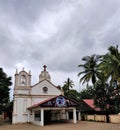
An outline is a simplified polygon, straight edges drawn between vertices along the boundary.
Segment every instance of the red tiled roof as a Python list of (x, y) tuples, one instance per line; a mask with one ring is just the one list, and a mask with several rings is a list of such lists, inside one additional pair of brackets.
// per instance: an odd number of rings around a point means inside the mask
[(28, 110), (41, 106), (49, 101), (53, 100), (60, 96), (64, 97), (65, 99), (70, 101), (69, 107), (70, 106), (78, 106), (79, 105), (78, 102), (75, 101), (71, 99), (69, 99), (62, 95), (57, 95), (59, 96), (55, 96), (51, 98), (49, 98), (45, 100), (43, 100), (39, 102), (38, 103), (31, 106), (27, 108)]
[(92, 99), (84, 99), (83, 101), (90, 107), (96, 111), (100, 111), (100, 108), (97, 108), (94, 104), (94, 100)]
[(57, 97), (56, 95), (55, 97), (49, 98), (40, 102), (29, 107), (26, 109), (30, 109), (35, 108), (48, 101), (53, 99)]

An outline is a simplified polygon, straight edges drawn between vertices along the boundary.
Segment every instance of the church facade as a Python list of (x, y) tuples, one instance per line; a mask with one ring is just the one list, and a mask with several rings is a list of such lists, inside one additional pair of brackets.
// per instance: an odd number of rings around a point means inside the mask
[(48, 123), (52, 121), (58, 121), (62, 119), (63, 120), (69, 120), (69, 111), (72, 111), (73, 115), (73, 123), (75, 123), (77, 122), (76, 115), (76, 107), (78, 104), (74, 101), (65, 97), (64, 98), (64, 94), (60, 87), (56, 86), (51, 82), (51, 78), (49, 74), (46, 69), (46, 67), (44, 64), (44, 68), (43, 70), (39, 76), (39, 81), (35, 85), (31, 85), (31, 73), (29, 72), (24, 71), (24, 69), (21, 71), (20, 72), (16, 71), (15, 77), (14, 96), (13, 102), (13, 106), (12, 123), (14, 124), (19, 123), (23, 123), (30, 122), (37, 125), (43, 126)]

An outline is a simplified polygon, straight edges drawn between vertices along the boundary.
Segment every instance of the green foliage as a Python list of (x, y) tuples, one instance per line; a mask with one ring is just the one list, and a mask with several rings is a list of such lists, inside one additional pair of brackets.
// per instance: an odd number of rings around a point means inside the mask
[(73, 89), (74, 83), (69, 77), (66, 82), (65, 80), (63, 87), (64, 95), (69, 98), (73, 99), (77, 101), (79, 101), (80, 97), (78, 92), (77, 91)]
[(101, 63), (99, 66), (99, 67), (104, 74), (106, 78), (109, 78), (111, 82), (109, 83), (113, 83), (117, 82), (115, 83), (119, 82), (120, 76), (120, 53), (118, 49), (118, 46), (115, 47), (111, 46), (110, 46), (108, 50), (110, 51), (104, 55)]
[(67, 97), (73, 99), (77, 101), (80, 101), (80, 95), (76, 90), (72, 89), (71, 91), (70, 89), (66, 96)]
[(4, 72), (2, 68), (0, 68), (0, 112), (6, 107), (9, 102), (9, 90), (10, 90), (9, 86), (12, 85), (11, 78), (12, 77), (7, 77), (6, 73)]
[(88, 87), (84, 89), (80, 92), (80, 99), (92, 99), (93, 97), (93, 90), (91, 85), (90, 87)]
[(74, 85), (74, 82), (69, 78), (66, 79), (68, 80), (64, 82), (63, 91), (64, 91), (64, 95), (67, 96), (69, 91), (70, 91), (71, 87), (72, 89)]
[(109, 109), (110, 99), (110, 95), (109, 94), (111, 93), (109, 87), (109, 85), (103, 81), (100, 80), (96, 82), (95, 87), (93, 90), (94, 98), (94, 102), (96, 106), (101, 108), (102, 111), (107, 111)]
[[(108, 53), (104, 54), (106, 55), (99, 56), (95, 55), (83, 57), (83, 59), (81, 60), (85, 61), (85, 64), (82, 64), (78, 66), (83, 68), (83, 71), (79, 72), (78, 76), (82, 75), (83, 76), (80, 80), (80, 82), (87, 83), (87, 85), (89, 81), (92, 81), (93, 85), (94, 85), (91, 90), (92, 90), (92, 96), (94, 99), (95, 104), (96, 106), (101, 108), (101, 110), (107, 113), (111, 112), (118, 113), (120, 110), (120, 53), (118, 49), (118, 46), (114, 47), (115, 46), (110, 46), (108, 49)], [(88, 93), (86, 89), (85, 92), (89, 94), (89, 91)], [(85, 93), (84, 90), (83, 92)]]
[(78, 67), (82, 67), (84, 70), (78, 73), (78, 76), (81, 76), (82, 75), (81, 79), (80, 77), (80, 83), (81, 81), (84, 85), (85, 82), (89, 83), (87, 82), (92, 81), (93, 84), (95, 84), (97, 78), (98, 70), (98, 63), (100, 62), (101, 56), (99, 55), (94, 55), (96, 54), (90, 56), (86, 56), (81, 59), (86, 63), (78, 65)]

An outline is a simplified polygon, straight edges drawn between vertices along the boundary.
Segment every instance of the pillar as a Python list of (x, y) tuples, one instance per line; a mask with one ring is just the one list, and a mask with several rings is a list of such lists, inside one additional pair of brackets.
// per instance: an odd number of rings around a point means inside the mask
[(28, 113), (27, 118), (29, 124), (30, 121), (30, 111), (28, 111)]
[(35, 121), (35, 113), (36, 112), (32, 111), (32, 119), (31, 120), (32, 122)]
[(78, 115), (78, 120), (81, 120), (81, 112), (79, 110)]
[(73, 111), (73, 123), (77, 123), (76, 110), (76, 108), (74, 108)]
[(66, 117), (68, 121), (69, 119), (69, 114), (67, 110), (66, 112)]
[(45, 110), (41, 109), (41, 126), (44, 126), (44, 111)]

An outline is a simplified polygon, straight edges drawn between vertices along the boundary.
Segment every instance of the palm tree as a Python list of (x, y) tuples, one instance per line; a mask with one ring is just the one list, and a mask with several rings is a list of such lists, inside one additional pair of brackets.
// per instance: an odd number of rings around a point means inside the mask
[(68, 93), (71, 88), (73, 88), (74, 84), (73, 80), (72, 80), (69, 78), (66, 79), (68, 80), (64, 82), (64, 84), (63, 88), (65, 96), (67, 96)]
[(86, 64), (82, 64), (78, 65), (78, 67), (82, 67), (84, 70), (79, 73), (78, 72), (78, 76), (84, 75), (80, 78), (80, 83), (81, 81), (83, 85), (86, 81), (87, 83), (91, 80), (94, 85), (97, 79), (97, 76), (99, 72), (98, 69), (98, 65), (100, 60), (102, 56), (98, 55), (94, 55), (96, 54), (89, 56), (86, 56), (81, 59), (86, 62), (84, 63)]
[(118, 46), (114, 47), (115, 46), (111, 46), (108, 48), (109, 52), (105, 55), (104, 56), (100, 65), (100, 68), (104, 74), (106, 78), (110, 80), (110, 86), (113, 86), (114, 88), (113, 92), (114, 96), (112, 96), (114, 100), (114, 105), (116, 109), (116, 112), (119, 112), (120, 108), (120, 100), (119, 102), (120, 94), (120, 53), (118, 49)]
[(100, 65), (100, 69), (101, 69), (105, 76), (105, 77), (110, 78), (111, 82), (111, 83), (115, 83), (117, 85), (119, 81), (119, 85), (120, 83), (120, 54), (118, 50), (118, 46), (114, 47), (115, 46), (111, 46), (108, 48), (109, 52), (105, 55), (104, 56)]

